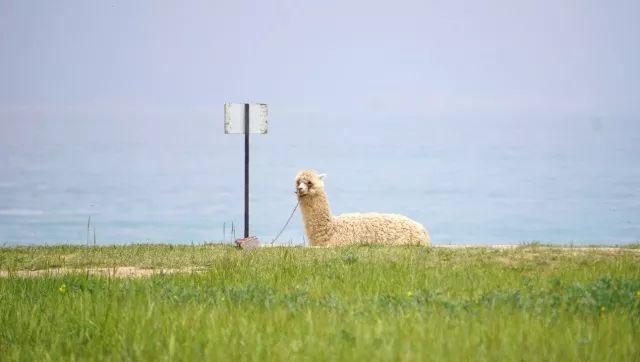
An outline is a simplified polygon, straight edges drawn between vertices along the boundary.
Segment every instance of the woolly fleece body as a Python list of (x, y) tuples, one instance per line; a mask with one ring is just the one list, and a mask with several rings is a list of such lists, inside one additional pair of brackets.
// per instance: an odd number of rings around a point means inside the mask
[(296, 191), (304, 221), (305, 231), (311, 246), (334, 246), (354, 244), (416, 245), (428, 245), (430, 241), (428, 233), (422, 225), (404, 216), (395, 214), (361, 213), (343, 214), (334, 218), (331, 212), (321, 176), (311, 169), (300, 172), (296, 177), (295, 183)]

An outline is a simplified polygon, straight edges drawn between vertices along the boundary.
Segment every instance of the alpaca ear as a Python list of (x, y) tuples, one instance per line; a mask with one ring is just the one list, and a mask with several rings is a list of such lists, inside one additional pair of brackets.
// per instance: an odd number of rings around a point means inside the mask
[(325, 173), (321, 173), (323, 174), (319, 174), (318, 177), (321, 181), (322, 180), (328, 175)]

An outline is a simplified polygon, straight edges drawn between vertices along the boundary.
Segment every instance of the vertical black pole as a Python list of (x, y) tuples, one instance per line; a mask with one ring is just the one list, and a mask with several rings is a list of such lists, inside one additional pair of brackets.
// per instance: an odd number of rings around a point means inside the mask
[(245, 112), (244, 122), (245, 144), (245, 178), (244, 201), (244, 236), (246, 239), (249, 235), (249, 104), (245, 104), (244, 110)]

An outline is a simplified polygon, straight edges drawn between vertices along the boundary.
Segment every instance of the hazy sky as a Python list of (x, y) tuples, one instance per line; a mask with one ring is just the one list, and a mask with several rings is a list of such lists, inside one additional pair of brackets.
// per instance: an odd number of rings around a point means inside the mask
[(148, 116), (176, 109), (185, 114), (214, 108), (218, 113), (222, 102), (249, 100), (270, 102), (274, 111), (283, 114), (312, 113), (374, 116), (380, 114), (483, 116), (529, 114), (582, 116), (637, 115), (640, 108), (640, 1), (494, 1), (490, 2), (412, 1), (374, 2), (335, 1), (311, 2), (287, 1), (170, 2), (158, 1), (1, 1), (0, 8), (0, 101), (3, 134), (11, 133), (14, 120), (60, 115), (79, 114), (88, 119), (103, 117), (107, 112), (126, 117), (134, 113)]

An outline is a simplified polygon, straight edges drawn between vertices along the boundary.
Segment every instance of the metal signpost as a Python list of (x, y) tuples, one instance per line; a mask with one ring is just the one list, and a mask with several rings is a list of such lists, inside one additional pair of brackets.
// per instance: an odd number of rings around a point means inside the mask
[(249, 133), (267, 134), (268, 126), (268, 112), (266, 104), (256, 103), (225, 103), (225, 134), (244, 134), (245, 143), (244, 176), (244, 238), (249, 238)]

